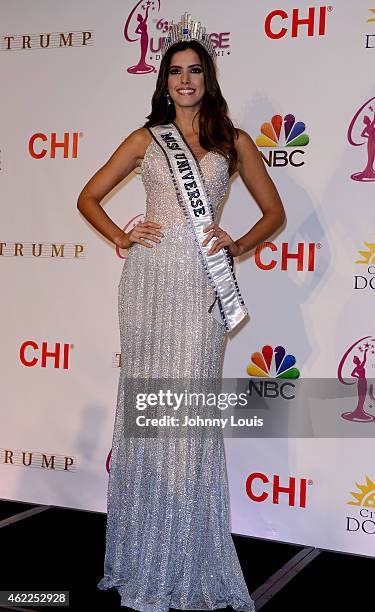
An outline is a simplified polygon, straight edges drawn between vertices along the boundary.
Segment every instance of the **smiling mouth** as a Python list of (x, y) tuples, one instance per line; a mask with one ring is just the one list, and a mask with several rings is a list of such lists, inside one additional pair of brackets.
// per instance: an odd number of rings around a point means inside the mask
[(195, 93), (195, 89), (187, 88), (180, 88), (182, 89), (177, 89), (177, 93), (181, 95), (191, 95)]

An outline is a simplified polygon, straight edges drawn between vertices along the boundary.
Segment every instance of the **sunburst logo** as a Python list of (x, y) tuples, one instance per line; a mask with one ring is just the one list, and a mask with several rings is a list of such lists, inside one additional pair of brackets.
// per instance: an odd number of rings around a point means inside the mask
[(284, 118), (280, 115), (274, 115), (270, 122), (263, 123), (260, 129), (261, 133), (256, 139), (256, 142), (259, 147), (297, 147), (306, 146), (309, 142), (309, 137), (305, 132), (306, 126), (304, 122), (295, 120), (295, 116), (292, 114), (287, 114)]
[(294, 379), (300, 377), (300, 372), (298, 368), (294, 367), (296, 363), (296, 359), (294, 355), (288, 354), (283, 346), (277, 346), (274, 348), (268, 345), (264, 345), (261, 352), (254, 352), (251, 356), (251, 363), (247, 366), (246, 370), (249, 376), (258, 377)]
[[(367, 21), (368, 22), (375, 22), (375, 18), (373, 16), (372, 18), (368, 18)], [(368, 10), (375, 15), (375, 10), (374, 8), (372, 8), (370, 9)]]
[[(368, 265), (375, 264), (375, 242), (365, 242), (364, 240), (364, 244), (366, 248), (366, 250), (362, 250), (358, 251), (358, 252), (362, 258), (363, 259), (357, 260), (354, 262), (357, 264), (364, 264)], [(374, 236), (375, 238), (375, 233)]]
[(356, 501), (351, 500), (346, 503), (350, 505), (359, 506), (375, 509), (375, 484), (366, 474), (366, 484), (355, 483), (358, 488), (359, 492), (351, 492), (351, 494)]

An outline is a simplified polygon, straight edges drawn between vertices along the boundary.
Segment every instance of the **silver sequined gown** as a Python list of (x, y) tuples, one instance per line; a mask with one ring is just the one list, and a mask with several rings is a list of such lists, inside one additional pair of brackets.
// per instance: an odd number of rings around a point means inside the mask
[[(103, 577), (97, 587), (101, 589), (116, 588), (121, 596), (121, 605), (145, 612), (166, 612), (171, 608), (190, 610), (208, 610), (230, 606), (237, 610), (251, 612), (255, 608), (245, 582), (230, 532), (229, 511), (229, 494), (222, 432), (212, 440), (185, 437), (174, 442), (163, 439), (127, 438), (123, 434), (123, 420), (127, 415), (125, 378), (136, 377), (150, 378), (221, 377), (225, 327), (207, 311), (215, 296), (198, 256), (196, 247), (179, 204), (164, 155), (153, 140), (145, 152), (141, 173), (147, 196), (146, 219), (162, 223), (163, 238), (150, 249), (137, 243), (130, 248), (119, 284), (119, 315), (122, 357), (108, 487), (106, 549)], [(216, 215), (228, 188), (227, 161), (220, 155), (210, 151), (200, 162), (201, 171)]]

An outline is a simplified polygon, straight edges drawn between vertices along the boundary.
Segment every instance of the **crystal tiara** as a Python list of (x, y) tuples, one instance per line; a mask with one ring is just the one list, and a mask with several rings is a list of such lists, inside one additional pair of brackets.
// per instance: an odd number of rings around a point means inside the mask
[(207, 32), (205, 27), (201, 25), (200, 21), (193, 20), (188, 12), (181, 16), (180, 21), (175, 25), (172, 20), (167, 34), (162, 43), (161, 50), (162, 56), (164, 56), (166, 52), (171, 46), (180, 42), (193, 40), (201, 44), (208, 52), (213, 59), (216, 57), (213, 44)]

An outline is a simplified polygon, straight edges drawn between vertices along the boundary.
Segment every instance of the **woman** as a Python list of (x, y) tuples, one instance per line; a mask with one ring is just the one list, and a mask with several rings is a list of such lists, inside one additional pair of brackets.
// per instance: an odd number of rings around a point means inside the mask
[[(230, 266), (232, 259), (254, 248), (275, 232), (284, 222), (284, 208), (250, 135), (232, 126), (216, 77), (212, 46), (204, 30), (185, 16), (166, 40), (150, 116), (146, 125), (130, 134), (108, 161), (89, 181), (79, 196), (78, 208), (94, 227), (119, 247), (129, 249), (119, 286), (119, 315), (122, 358), (109, 478), (105, 575), (98, 585), (101, 590), (116, 587), (121, 596), (121, 604), (141, 611), (165, 612), (170, 608), (204, 610), (228, 607), (249, 612), (255, 609), (245, 582), (231, 536), (229, 520), (229, 496), (222, 434), (188, 433), (182, 438), (169, 439), (159, 431), (157, 439), (123, 435), (130, 417), (129, 380), (144, 379), (210, 380), (220, 377), (225, 334), (244, 318), (246, 311)], [(145, 221), (126, 233), (113, 223), (100, 206), (101, 199), (140, 164), (147, 196)], [(262, 210), (263, 216), (245, 235), (235, 241), (215, 220), (228, 187), (229, 178), (237, 171)], [(217, 270), (221, 267), (221, 275), (218, 283)]]

